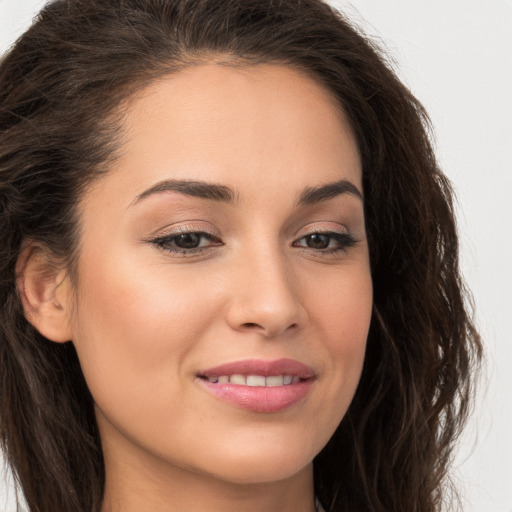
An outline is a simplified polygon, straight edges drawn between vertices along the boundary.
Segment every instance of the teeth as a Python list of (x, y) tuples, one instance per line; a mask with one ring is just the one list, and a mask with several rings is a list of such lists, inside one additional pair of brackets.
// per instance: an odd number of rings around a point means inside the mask
[(266, 386), (271, 387), (283, 386), (284, 384), (284, 378), (281, 374), (280, 376), (268, 376), (266, 379)]
[(233, 384), (241, 385), (245, 385), (247, 384), (246, 379), (246, 377), (242, 375), (232, 375), (230, 378), (230, 383)]
[(301, 380), (299, 376), (284, 375), (268, 376), (267, 377), (259, 375), (242, 375), (236, 374), (234, 375), (214, 376), (206, 378), (208, 381), (214, 383), (219, 383), (251, 386), (252, 387), (275, 387), (297, 383)]
[(256, 376), (250, 375), (252, 376), (247, 376), (247, 385), (250, 386), (265, 386), (266, 382), (266, 380), (264, 376)]

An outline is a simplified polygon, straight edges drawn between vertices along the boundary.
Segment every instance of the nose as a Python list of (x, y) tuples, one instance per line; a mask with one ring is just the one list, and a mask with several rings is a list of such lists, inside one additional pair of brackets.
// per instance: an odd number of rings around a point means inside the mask
[(235, 267), (230, 274), (231, 288), (231, 298), (227, 318), (228, 324), (235, 330), (245, 332), (255, 332), (267, 338), (274, 338), (289, 331), (297, 330), (303, 327), (307, 321), (307, 311), (300, 299), (300, 283), (293, 274), (291, 267), (279, 254), (271, 255), (267, 253), (263, 255), (247, 255)]

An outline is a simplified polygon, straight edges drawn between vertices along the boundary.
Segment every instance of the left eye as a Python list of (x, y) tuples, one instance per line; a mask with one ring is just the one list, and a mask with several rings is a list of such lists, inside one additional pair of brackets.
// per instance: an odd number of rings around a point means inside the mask
[(183, 249), (192, 249), (197, 248), (201, 246), (202, 242), (204, 242), (206, 238), (203, 233), (185, 233), (176, 236), (172, 238), (172, 241), (176, 247)]
[(296, 246), (321, 251), (330, 251), (343, 250), (353, 246), (356, 242), (353, 236), (348, 233), (340, 233), (330, 232), (328, 233), (313, 233), (303, 237), (293, 244)]

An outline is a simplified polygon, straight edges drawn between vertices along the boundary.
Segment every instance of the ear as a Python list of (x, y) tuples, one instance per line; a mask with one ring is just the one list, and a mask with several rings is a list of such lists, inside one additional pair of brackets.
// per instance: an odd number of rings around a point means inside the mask
[(16, 269), (18, 290), (21, 298), (26, 318), (43, 336), (52, 341), (62, 343), (68, 341), (72, 338), (70, 317), (72, 292), (68, 274), (62, 265), (58, 265), (55, 259), (47, 248), (35, 243), (29, 243), (22, 250), (18, 259)]

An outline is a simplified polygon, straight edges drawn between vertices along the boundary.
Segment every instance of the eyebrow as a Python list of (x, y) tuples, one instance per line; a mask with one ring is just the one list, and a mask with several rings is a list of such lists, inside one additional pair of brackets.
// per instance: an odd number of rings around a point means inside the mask
[(363, 200), (363, 195), (354, 184), (347, 180), (339, 180), (339, 181), (315, 187), (307, 187), (300, 195), (298, 205), (313, 205), (333, 198), (343, 194), (349, 194)]
[[(235, 203), (237, 199), (237, 195), (234, 190), (224, 185), (210, 183), (202, 181), (184, 180), (171, 180), (162, 180), (141, 193), (136, 198), (132, 203), (133, 205), (152, 195), (164, 192), (171, 191), (177, 192), (184, 195), (231, 204)], [(319, 186), (305, 188), (301, 193), (297, 202), (298, 206), (302, 206), (313, 205), (333, 198), (343, 194), (349, 194), (363, 200), (362, 194), (354, 184), (347, 180), (339, 180), (339, 181)]]
[(170, 191), (174, 191), (186, 195), (199, 198), (221, 202), (230, 203), (234, 203), (236, 196), (233, 190), (226, 186), (217, 184), (209, 183), (201, 181), (181, 180), (165, 180), (157, 183), (137, 196), (132, 205), (154, 194)]

